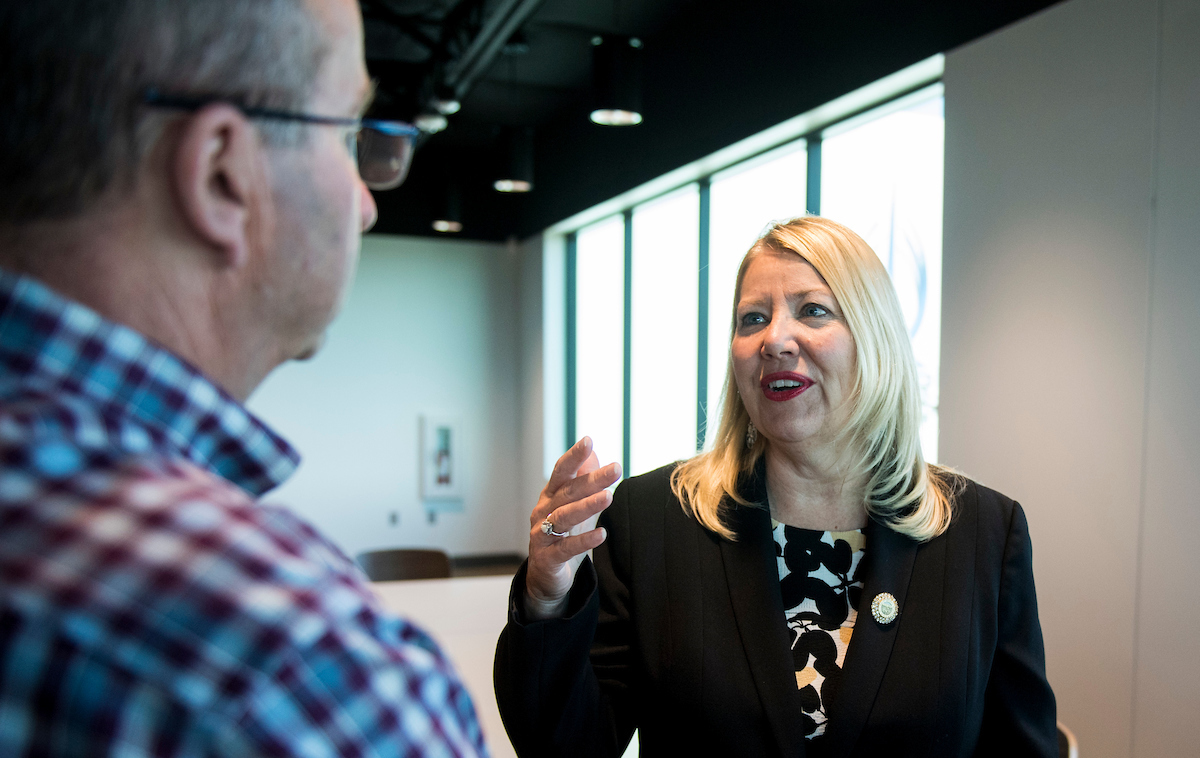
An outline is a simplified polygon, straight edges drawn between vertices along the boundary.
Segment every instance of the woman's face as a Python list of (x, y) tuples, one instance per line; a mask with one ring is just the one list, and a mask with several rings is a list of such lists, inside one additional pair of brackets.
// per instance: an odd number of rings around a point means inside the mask
[(786, 445), (802, 442), (805, 446), (833, 442), (850, 414), (845, 402), (852, 389), (856, 370), (855, 344), (838, 303), (828, 285), (811, 265), (793, 253), (766, 252), (753, 259), (746, 270), (736, 308), (736, 327), (731, 346), (733, 370), (739, 392), (755, 426), (771, 443)]

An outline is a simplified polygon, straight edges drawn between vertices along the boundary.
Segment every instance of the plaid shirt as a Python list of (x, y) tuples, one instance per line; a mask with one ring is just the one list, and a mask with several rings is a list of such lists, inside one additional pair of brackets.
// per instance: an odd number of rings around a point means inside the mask
[(448, 756), (486, 753), (470, 697), (437, 646), (419, 630), (383, 611), (359, 571), (336, 547), (288, 511), (257, 505), (254, 499), (290, 475), (299, 459), (289, 446), (191, 366), (137, 334), (57, 295), (35, 281), (0, 273), (0, 756)]

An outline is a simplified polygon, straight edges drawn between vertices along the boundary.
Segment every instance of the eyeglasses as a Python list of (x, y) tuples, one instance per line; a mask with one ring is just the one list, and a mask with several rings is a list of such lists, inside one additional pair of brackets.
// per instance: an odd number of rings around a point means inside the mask
[(422, 132), (416, 127), (400, 121), (314, 115), (246, 106), (219, 96), (189, 96), (164, 94), (152, 88), (143, 93), (143, 102), (148, 106), (194, 111), (216, 102), (228, 103), (250, 118), (254, 118), (346, 127), (346, 146), (351, 155), (355, 158), (360, 175), (366, 185), (375, 190), (386, 190), (396, 188), (404, 181), (411, 163), (416, 137)]

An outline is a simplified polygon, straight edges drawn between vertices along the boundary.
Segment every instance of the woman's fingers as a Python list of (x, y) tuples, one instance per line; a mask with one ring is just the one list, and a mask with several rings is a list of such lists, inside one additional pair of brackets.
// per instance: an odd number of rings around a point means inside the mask
[(578, 556), (597, 547), (604, 541), (606, 534), (604, 528), (588, 530), (580, 534), (559, 538), (554, 538), (555, 542), (546, 548), (549, 558), (557, 558), (556, 562), (565, 563)]
[(600, 513), (612, 503), (612, 494), (607, 490), (602, 490), (582, 500), (573, 502), (547, 514), (554, 531), (569, 533), (566, 537), (543, 532), (543, 518), (531, 523), (528, 580), (531, 586), (541, 586), (544, 595), (566, 592), (570, 588), (574, 571), (583, 553), (596, 547), (604, 541), (604, 530), (595, 528)]
[(537, 504), (531, 513), (531, 525), (539, 525), (550, 513), (567, 505), (587, 498), (604, 490), (621, 478), (621, 469), (619, 464), (613, 463), (584, 475), (580, 475), (567, 482), (556, 491), (550, 489), (549, 483), (543, 490)]
[(556, 600), (566, 595), (573, 583), (575, 571), (584, 554), (602, 544), (607, 535), (602, 527), (561, 538), (553, 537), (530, 554), (526, 578), (527, 589), (538, 600)]
[(540, 523), (549, 513), (570, 503), (582, 500), (603, 490), (619, 480), (621, 476), (621, 468), (619, 463), (612, 463), (584, 475), (580, 475), (567, 482), (556, 491), (551, 489), (549, 485), (544, 489), (538, 504), (531, 515), (532, 520)]
[(587, 497), (595, 492), (606, 488), (620, 479), (622, 473), (620, 463), (614, 462), (596, 469), (585, 475), (580, 475), (568, 482), (553, 495), (553, 499), (559, 502), (569, 502)]
[(596, 549), (608, 536), (602, 527), (560, 539), (552, 545), (545, 546), (537, 553), (531, 552), (527, 569), (525, 590), (523, 602), (527, 618), (535, 620), (561, 617), (566, 609), (567, 599), (575, 577), (575, 573), (587, 551)]
[[(569, 531), (595, 517), (606, 508), (612, 502), (612, 495), (606, 488), (599, 491), (580, 500), (574, 501), (550, 511), (544, 518), (551, 520), (555, 531), (561, 532)], [(549, 539), (560, 539), (550, 535)], [(540, 520), (536, 526), (540, 529)]]
[(547, 484), (545, 490), (552, 493), (557, 491), (579, 474), (581, 469), (593, 454), (591, 437), (584, 436), (563, 454), (557, 461)]
[(576, 473), (576, 476), (580, 476), (592, 473), (594, 471), (600, 467), (599, 461), (593, 448), (587, 457)]
[[(560, 458), (531, 515), (530, 548), (526, 580), (526, 600), (536, 603), (538, 617), (550, 617), (564, 600), (574, 580), (574, 574), (585, 553), (599, 546), (606, 537), (605, 530), (595, 528), (598, 516), (612, 501), (612, 494), (607, 488), (621, 477), (621, 466), (615, 463), (600, 467), (589, 437), (584, 437)], [(542, 532), (543, 522), (549, 518), (554, 532), (569, 533), (565, 536), (556, 536)]]

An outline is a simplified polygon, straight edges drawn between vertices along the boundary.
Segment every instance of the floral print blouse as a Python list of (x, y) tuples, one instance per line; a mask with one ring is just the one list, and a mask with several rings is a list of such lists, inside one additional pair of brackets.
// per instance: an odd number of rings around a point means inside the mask
[(811, 739), (823, 735), (827, 726), (826, 705), (836, 697), (846, 653), (856, 620), (864, 583), (859, 571), (864, 553), (865, 539), (862, 530), (839, 532), (808, 530), (776, 523), (773, 531), (786, 621), (790, 631), (797, 686), (800, 690), (805, 735)]

